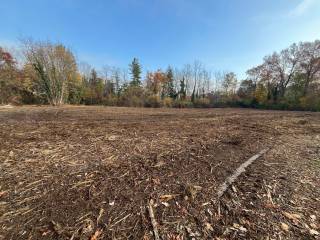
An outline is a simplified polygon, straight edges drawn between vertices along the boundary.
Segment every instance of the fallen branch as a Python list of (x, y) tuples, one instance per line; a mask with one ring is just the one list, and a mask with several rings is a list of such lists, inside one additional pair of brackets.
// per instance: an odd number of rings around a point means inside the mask
[(221, 184), (218, 189), (217, 197), (220, 198), (225, 193), (228, 188), (242, 173), (246, 171), (246, 168), (250, 165), (261, 156), (266, 153), (269, 149), (263, 149), (258, 153), (250, 158), (245, 162), (240, 165), (234, 172), (233, 174), (226, 179), (226, 181)]
[(154, 214), (152, 204), (153, 206), (153, 201), (152, 198), (149, 202), (148, 207), (149, 215), (151, 220), (152, 228), (153, 226), (154, 238), (156, 240), (160, 240), (157, 227), (157, 222), (156, 222)]

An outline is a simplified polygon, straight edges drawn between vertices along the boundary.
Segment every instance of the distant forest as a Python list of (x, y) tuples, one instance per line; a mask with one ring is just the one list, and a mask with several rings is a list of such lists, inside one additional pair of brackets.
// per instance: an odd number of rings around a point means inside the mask
[(287, 110), (305, 110), (320, 111), (320, 41), (304, 42), (293, 44), (280, 52), (276, 52), (263, 58), (262, 63), (248, 70), (245, 79), (239, 80), (233, 72), (213, 72), (208, 69), (199, 61), (185, 65), (181, 68), (170, 66), (163, 70), (151, 71), (142, 74), (143, 67), (137, 58), (133, 59), (126, 70), (115, 66), (106, 66), (98, 71), (85, 62), (77, 62), (71, 50), (62, 44), (43, 41), (23, 40), (21, 52), (23, 56), (19, 62), (8, 49), (0, 47), (0, 104), (49, 104), (53, 105), (72, 104), (145, 107), (175, 107), (179, 108), (196, 107), (240, 107), (265, 108)]

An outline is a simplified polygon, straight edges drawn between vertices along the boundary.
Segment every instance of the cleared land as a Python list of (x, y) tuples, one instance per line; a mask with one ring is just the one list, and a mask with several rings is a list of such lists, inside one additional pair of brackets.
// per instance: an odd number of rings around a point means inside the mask
[[(113, 108), (99, 107), (66, 107), (57, 108), (51, 107), (20, 107), (0, 109), (0, 239), (153, 239), (153, 229), (148, 208), (150, 200), (154, 201), (153, 209), (160, 237), (166, 239), (315, 239), (320, 237), (320, 113), (263, 111), (238, 109), (213, 109), (201, 110)], [(248, 168), (218, 201), (217, 189), (234, 170), (249, 158), (266, 147), (271, 149)]]

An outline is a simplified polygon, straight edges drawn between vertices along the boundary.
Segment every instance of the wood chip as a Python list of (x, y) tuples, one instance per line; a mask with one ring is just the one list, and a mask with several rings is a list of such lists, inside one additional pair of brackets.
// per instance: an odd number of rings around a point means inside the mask
[(281, 229), (284, 231), (289, 231), (289, 226), (285, 223), (281, 223)]

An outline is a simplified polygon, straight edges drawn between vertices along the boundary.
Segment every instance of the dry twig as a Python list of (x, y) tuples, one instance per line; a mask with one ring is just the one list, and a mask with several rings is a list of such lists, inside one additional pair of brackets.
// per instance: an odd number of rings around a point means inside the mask
[(157, 223), (155, 219), (154, 213), (153, 210), (153, 202), (152, 198), (149, 202), (148, 207), (149, 214), (151, 221), (152, 226), (153, 228), (154, 236), (155, 240), (160, 240), (158, 232)]

